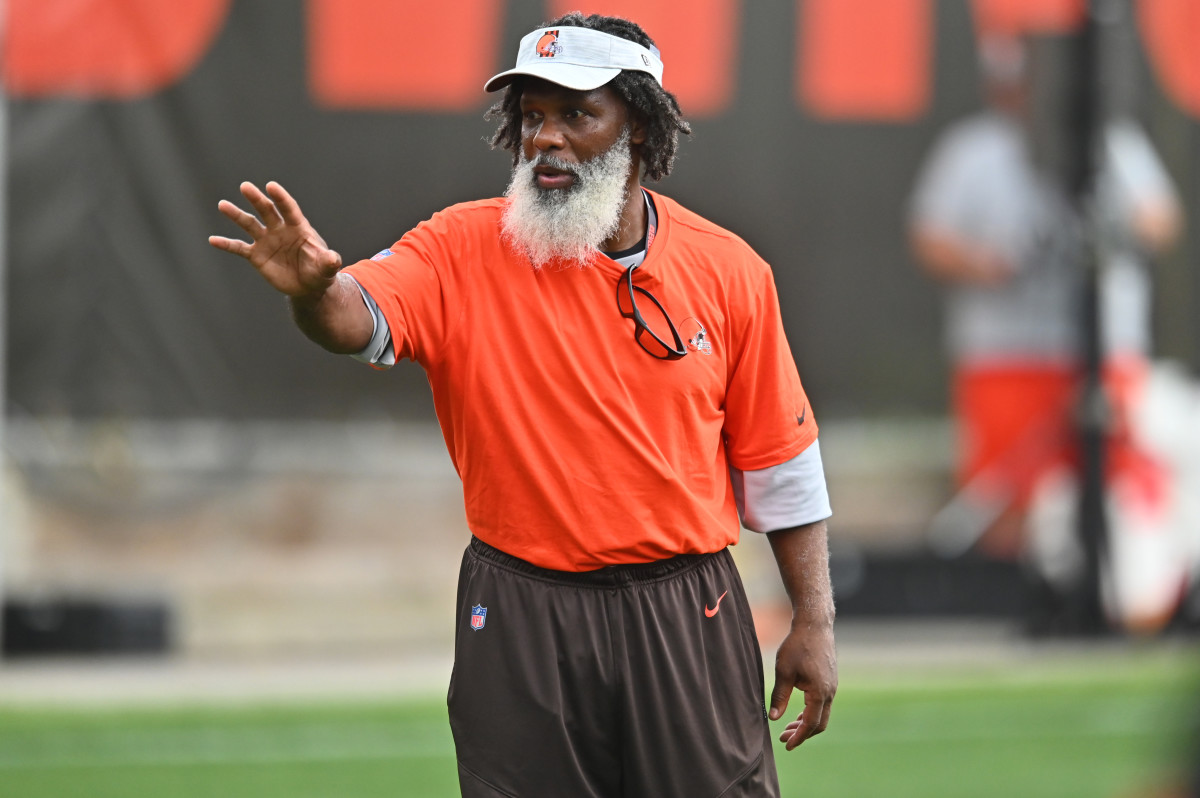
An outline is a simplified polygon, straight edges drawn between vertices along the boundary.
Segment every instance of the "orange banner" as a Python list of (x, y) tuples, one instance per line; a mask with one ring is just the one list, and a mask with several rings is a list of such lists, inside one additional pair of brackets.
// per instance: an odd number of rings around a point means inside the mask
[(548, 13), (552, 17), (576, 10), (634, 19), (655, 40), (664, 61), (664, 87), (676, 95), (687, 117), (715, 116), (729, 106), (734, 92), (741, 11), (741, 0), (601, 0), (581, 3), (577, 0), (548, 0)]
[(441, 0), (437, 2), (396, 2), (392, 0), (308, 0), (309, 85), (316, 101), (327, 107), (451, 111), (468, 111), (486, 102), (482, 84), (499, 68), (498, 48), (505, 3), (500, 0)]
[(230, 0), (56, 0), (8, 0), (2, 63), (5, 88), (13, 96), (58, 96), (132, 98), (151, 94), (184, 78), (205, 54), (227, 16)]
[(932, 10), (930, 0), (799, 0), (796, 37), (798, 44), (795, 83), (800, 104), (818, 116), (830, 119), (901, 122), (922, 116), (930, 100)]
[(1086, 0), (974, 0), (973, 6), (977, 31), (981, 34), (1017, 34), (1029, 32), (1048, 33), (1065, 33), (1076, 29), (1083, 20)]
[(1137, 4), (1138, 18), (1152, 66), (1167, 95), (1186, 112), (1194, 117), (1200, 118), (1200, 17), (1200, 5), (1193, 0), (1142, 0)]

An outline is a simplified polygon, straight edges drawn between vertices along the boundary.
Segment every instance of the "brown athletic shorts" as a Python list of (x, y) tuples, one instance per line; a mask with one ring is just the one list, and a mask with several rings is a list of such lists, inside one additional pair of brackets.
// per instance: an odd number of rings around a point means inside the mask
[(748, 603), (730, 553), (683, 555), (661, 562), (611, 567), (580, 573), (544, 570), (473, 539), (464, 554), (458, 590), (455, 661), (448, 699), (462, 793), (467, 798), (518, 796), (525, 798), (672, 798), (758, 798), (780, 795), (765, 708), (762, 662)]

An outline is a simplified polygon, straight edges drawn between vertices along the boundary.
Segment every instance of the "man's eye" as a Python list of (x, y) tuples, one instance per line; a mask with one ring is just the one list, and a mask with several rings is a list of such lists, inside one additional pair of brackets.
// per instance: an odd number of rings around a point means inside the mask
[(584, 111), (580, 109), (572, 109), (566, 112), (565, 117), (569, 119), (578, 119), (583, 117), (586, 115)]

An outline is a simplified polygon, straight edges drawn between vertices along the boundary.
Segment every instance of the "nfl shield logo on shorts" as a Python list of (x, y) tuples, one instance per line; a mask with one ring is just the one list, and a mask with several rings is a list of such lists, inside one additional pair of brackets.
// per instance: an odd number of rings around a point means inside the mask
[(471, 614), (470, 625), (472, 629), (476, 631), (480, 630), (485, 626), (486, 620), (487, 608), (481, 605), (476, 605), (471, 608)]

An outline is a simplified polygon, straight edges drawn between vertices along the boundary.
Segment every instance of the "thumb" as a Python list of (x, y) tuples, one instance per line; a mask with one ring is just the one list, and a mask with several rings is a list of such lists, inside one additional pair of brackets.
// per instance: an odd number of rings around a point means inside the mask
[(792, 691), (792, 684), (787, 680), (781, 678), (777, 671), (774, 687), (771, 694), (771, 708), (769, 714), (770, 721), (778, 720), (785, 713)]
[(326, 249), (319, 255), (318, 264), (323, 274), (327, 277), (331, 277), (341, 270), (343, 263), (341, 255), (337, 252), (331, 249)]

